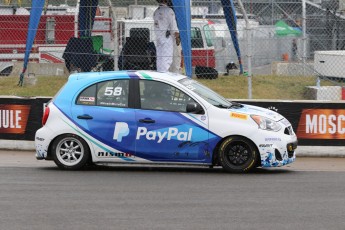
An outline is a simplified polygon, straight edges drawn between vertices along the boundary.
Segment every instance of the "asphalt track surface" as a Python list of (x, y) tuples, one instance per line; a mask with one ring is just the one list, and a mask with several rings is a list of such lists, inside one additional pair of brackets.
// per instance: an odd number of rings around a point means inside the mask
[(298, 158), (296, 162), (288, 166), (271, 169), (259, 169), (247, 174), (231, 174), (223, 172), (222, 168), (184, 167), (144, 167), (132, 166), (92, 167), (78, 171), (63, 171), (58, 169), (53, 162), (35, 160), (33, 151), (8, 151), (0, 150), (0, 229), (142, 229), (258, 229), (319, 230), (345, 229), (345, 158)]

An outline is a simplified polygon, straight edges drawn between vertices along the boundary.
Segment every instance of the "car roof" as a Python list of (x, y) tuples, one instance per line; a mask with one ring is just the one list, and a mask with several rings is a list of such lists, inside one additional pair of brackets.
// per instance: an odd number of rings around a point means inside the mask
[(137, 79), (141, 79), (156, 80), (166, 82), (175, 82), (180, 80), (184, 78), (186, 78), (186, 76), (174, 73), (167, 72), (165, 73), (155, 71), (151, 71), (143, 70), (142, 71), (138, 70), (139, 71), (117, 71), (95, 72), (79, 73), (71, 74), (69, 77), (68, 82), (72, 82), (80, 80), (93, 82), (97, 81), (101, 81), (111, 79), (127, 79), (132, 78)]

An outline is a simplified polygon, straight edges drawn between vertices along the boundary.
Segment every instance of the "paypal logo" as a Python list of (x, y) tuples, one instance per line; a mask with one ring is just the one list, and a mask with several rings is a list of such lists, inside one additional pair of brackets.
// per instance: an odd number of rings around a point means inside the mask
[[(168, 141), (175, 139), (179, 141), (191, 141), (192, 137), (193, 129), (191, 128), (190, 127), (188, 131), (181, 131), (177, 128), (173, 127), (171, 127), (164, 131), (162, 130), (153, 130), (149, 131), (146, 127), (138, 127), (137, 129), (136, 140), (140, 140), (141, 138), (142, 137), (150, 141), (157, 141), (155, 142), (160, 143), (165, 139)], [(123, 122), (116, 122), (114, 132), (113, 139), (117, 141), (118, 142), (122, 142), (122, 138), (128, 136), (129, 132), (130, 131), (127, 123)]]
[(129, 128), (127, 123), (123, 122), (116, 122), (115, 124), (115, 128), (113, 138), (115, 140), (117, 140), (117, 142), (121, 142), (123, 137), (127, 136), (129, 133)]
[(147, 128), (143, 127), (138, 127), (136, 138), (138, 140), (143, 136), (148, 140), (158, 141), (157, 142), (157, 143), (161, 143), (164, 138), (169, 141), (170, 140), (174, 138), (175, 138), (180, 141), (191, 141), (192, 137), (192, 133), (193, 129), (191, 128), (186, 132), (181, 132), (176, 128), (170, 128), (169, 127), (167, 131), (148, 131)]

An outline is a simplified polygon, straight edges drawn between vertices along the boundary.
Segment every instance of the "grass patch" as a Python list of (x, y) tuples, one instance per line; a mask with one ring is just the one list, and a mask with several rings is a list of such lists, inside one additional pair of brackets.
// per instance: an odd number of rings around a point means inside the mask
[[(305, 86), (315, 86), (315, 77), (311, 76), (305, 77), (306, 76), (297, 77), (293, 77), (289, 76), (285, 77), (281, 76), (256, 76), (251, 79), (252, 89), (252, 99), (271, 99), (294, 100), (304, 100)], [(248, 78), (243, 76), (222, 76), (215, 80), (197, 80), (199, 81), (222, 95), (227, 98), (236, 99), (248, 99)]]
[(25, 84), (25, 81), (23, 86), (18, 86), (19, 77), (14, 77), (0, 77), (0, 95), (15, 96), (27, 97), (44, 96), (51, 97), (55, 95), (58, 91), (65, 83), (67, 81), (67, 77), (63, 76), (40, 76), (36, 77), (37, 79), (36, 84), (34, 85)]
[[(256, 76), (252, 78), (252, 99), (273, 99), (296, 100), (304, 100), (303, 95), (305, 91), (305, 86), (315, 86), (315, 77), (312, 76), (308, 77), (303, 76), (297, 77), (293, 77), (289, 76), (285, 77), (281, 76)], [(23, 87), (17, 86), (19, 77), (0, 77), (0, 95), (12, 96), (31, 97), (39, 96), (48, 97), (54, 96), (67, 80), (67, 77), (61, 76), (36, 76), (37, 80), (35, 85), (29, 85), (25, 83)], [(227, 98), (236, 99), (248, 99), (248, 78), (243, 76), (221, 76), (216, 80), (195, 79)]]

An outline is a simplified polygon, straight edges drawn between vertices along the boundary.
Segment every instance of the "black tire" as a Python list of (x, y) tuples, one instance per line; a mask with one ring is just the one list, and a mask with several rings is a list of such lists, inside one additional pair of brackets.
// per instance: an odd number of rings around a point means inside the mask
[(242, 137), (236, 136), (234, 137), (229, 137), (222, 142), (219, 149), (219, 159), (220, 163), (225, 170), (229, 172), (240, 173), (247, 172), (256, 167), (256, 163), (258, 158), (258, 154), (256, 149), (252, 142)]
[(56, 165), (61, 169), (76, 170), (80, 169), (85, 166), (88, 162), (90, 158), (90, 152), (89, 148), (87, 144), (83, 139), (76, 135), (70, 134), (65, 134), (55, 139), (52, 145), (52, 153), (53, 159)]

